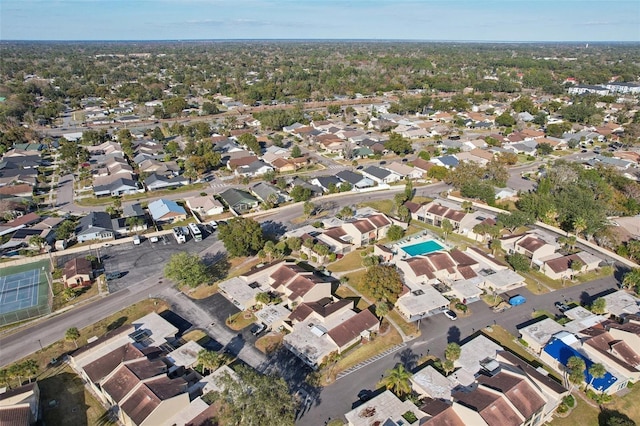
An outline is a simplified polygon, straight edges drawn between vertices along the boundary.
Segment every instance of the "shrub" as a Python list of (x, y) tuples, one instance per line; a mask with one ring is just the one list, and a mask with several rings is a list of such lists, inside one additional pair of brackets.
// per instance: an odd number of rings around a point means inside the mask
[(558, 407), (556, 411), (560, 414), (562, 414), (566, 413), (569, 409), (569, 408), (566, 404), (562, 403), (558, 406)]
[(300, 256), (302, 260), (308, 260), (308, 255), (305, 253), (301, 253)]
[(568, 395), (564, 397), (562, 403), (566, 405), (567, 407), (572, 408), (575, 406), (575, 399), (572, 395)]
[(519, 337), (518, 341), (522, 346), (527, 347), (529, 346), (527, 342), (524, 339), (520, 338)]
[(455, 306), (456, 309), (462, 312), (466, 313), (468, 310), (468, 306), (462, 303), (456, 303)]

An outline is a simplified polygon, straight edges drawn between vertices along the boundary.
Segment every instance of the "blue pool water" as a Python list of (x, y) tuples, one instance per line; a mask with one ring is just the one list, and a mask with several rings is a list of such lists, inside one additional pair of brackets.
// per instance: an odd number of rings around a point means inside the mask
[(404, 251), (410, 256), (414, 256), (427, 254), (444, 249), (442, 245), (437, 242), (433, 240), (430, 240), (419, 243), (402, 247), (400, 248)]

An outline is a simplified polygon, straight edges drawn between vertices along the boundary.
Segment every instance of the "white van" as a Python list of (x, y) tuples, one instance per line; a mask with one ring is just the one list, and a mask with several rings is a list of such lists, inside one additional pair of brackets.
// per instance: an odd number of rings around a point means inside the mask
[(140, 236), (137, 235), (133, 237), (133, 244), (135, 245), (139, 245), (141, 244), (141, 240)]

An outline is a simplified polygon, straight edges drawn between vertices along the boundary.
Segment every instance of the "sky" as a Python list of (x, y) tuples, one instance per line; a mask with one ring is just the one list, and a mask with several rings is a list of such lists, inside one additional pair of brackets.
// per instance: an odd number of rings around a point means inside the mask
[(640, 1), (594, 0), (311, 0), (0, 0), (0, 40), (179, 40), (202, 39), (341, 39), (506, 41), (640, 41)]

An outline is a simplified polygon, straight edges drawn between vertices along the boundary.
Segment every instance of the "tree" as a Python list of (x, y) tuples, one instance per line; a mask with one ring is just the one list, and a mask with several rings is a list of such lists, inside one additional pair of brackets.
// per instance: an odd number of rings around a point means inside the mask
[(164, 275), (180, 285), (185, 285), (194, 288), (204, 283), (208, 284), (211, 278), (210, 272), (200, 257), (196, 254), (191, 254), (184, 252), (173, 254), (166, 264), (164, 270)]
[(407, 200), (412, 200), (414, 196), (412, 180), (407, 179), (405, 186), (404, 193), (406, 201)]
[(450, 360), (445, 360), (442, 364), (442, 368), (447, 376), (452, 372), (454, 371), (455, 367), (454, 362)]
[(516, 124), (516, 120), (507, 112), (504, 112), (504, 113), (497, 117), (496, 116), (495, 123), (499, 126), (507, 127), (511, 127)]
[(473, 203), (470, 201), (463, 201), (461, 204), (461, 208), (467, 213), (469, 213), (473, 211)]
[(587, 228), (587, 224), (585, 219), (582, 217), (577, 217), (573, 222), (573, 228), (577, 236), (578, 236)]
[(77, 341), (77, 340), (80, 336), (80, 334), (79, 330), (75, 327), (70, 327), (72, 328), (67, 329), (65, 333), (65, 340), (74, 342), (76, 348), (78, 348)]
[(224, 359), (222, 355), (217, 352), (211, 350), (203, 349), (198, 352), (197, 357), (197, 361), (200, 366), (206, 371), (210, 373), (214, 371), (224, 363)]
[(144, 219), (140, 217), (136, 216), (132, 216), (127, 218), (126, 217), (125, 223), (129, 229), (129, 232), (138, 232), (140, 227), (144, 224)]
[(396, 224), (390, 226), (387, 232), (387, 237), (392, 241), (397, 241), (401, 239), (404, 235), (405, 233), (403, 228), (398, 225), (394, 225)]
[(441, 224), (441, 228), (443, 232), (444, 236), (445, 241), (447, 237), (453, 230), (453, 225), (448, 219), (444, 219)]
[(447, 345), (447, 346), (445, 350), (445, 359), (454, 362), (459, 359), (459, 358), (461, 354), (461, 348), (458, 343), (452, 342)]
[(402, 279), (395, 266), (387, 265), (376, 265), (369, 268), (366, 272), (363, 278), (365, 287), (369, 290), (376, 301), (386, 301), (394, 305), (402, 291), (403, 284)]
[(411, 152), (412, 150), (411, 142), (400, 135), (400, 134), (391, 132), (388, 142), (387, 140), (384, 144), (385, 149), (392, 151), (398, 155), (403, 155)]
[(517, 252), (510, 255), (506, 256), (506, 259), (510, 266), (517, 272), (527, 272), (530, 268), (530, 260), (524, 255)]
[(543, 142), (544, 143), (539, 143), (536, 148), (538, 154), (543, 155), (548, 155), (552, 153), (553, 152), (553, 148), (549, 143)]
[(345, 206), (338, 212), (337, 216), (342, 219), (348, 219), (354, 216), (354, 210), (349, 206)]
[(495, 256), (496, 252), (502, 249), (502, 244), (500, 239), (496, 238), (495, 238), (491, 240), (489, 244), (489, 248), (491, 249), (494, 256)]
[(607, 372), (606, 369), (603, 364), (599, 363), (594, 363), (589, 367), (588, 372), (591, 377), (590, 381), (589, 382), (589, 386), (592, 386), (594, 380), (600, 379), (601, 378), (605, 376)]
[(316, 208), (315, 204), (309, 201), (305, 201), (303, 205), (303, 211), (306, 217), (308, 218), (312, 215)]
[(299, 251), (302, 245), (302, 239), (299, 237), (291, 237), (286, 240), (286, 242), (287, 248), (291, 251)]
[(34, 235), (29, 238), (29, 243), (30, 245), (38, 247), (39, 250), (42, 250), (43, 246), (45, 245), (46, 241), (44, 238), (39, 235)]
[(294, 145), (291, 150), (291, 157), (294, 158), (298, 158), (302, 156), (302, 152), (300, 147), (298, 145)]
[(449, 171), (446, 167), (437, 165), (430, 168), (427, 173), (427, 176), (434, 179), (441, 180), (446, 180), (448, 176), (449, 172)]
[(584, 382), (585, 377), (584, 374), (586, 368), (586, 364), (582, 358), (578, 356), (571, 356), (568, 360), (566, 365), (568, 372), (568, 380), (572, 387), (575, 385), (579, 385)]
[(218, 400), (222, 403), (218, 418), (219, 424), (245, 426), (268, 426), (273, 424), (275, 418), (279, 424), (285, 426), (293, 426), (295, 422), (296, 404), (293, 393), (284, 379), (274, 375), (263, 375), (250, 368), (242, 366), (237, 368), (237, 377), (226, 374), (217, 382), (221, 389)]
[(299, 185), (295, 185), (290, 192), (290, 194), (294, 202), (298, 202), (305, 201), (309, 200), (312, 196), (312, 191), (308, 188)]
[(600, 297), (596, 299), (595, 299), (592, 304), (591, 303), (590, 310), (595, 314), (596, 314), (600, 315), (605, 313), (606, 311), (606, 301), (604, 298)]
[(606, 414), (606, 420), (603, 426), (636, 426), (636, 422), (634, 421), (624, 414), (617, 411), (603, 410), (603, 414)]
[(577, 273), (581, 271), (584, 266), (584, 263), (581, 261), (577, 259), (571, 261), (570, 266), (571, 270), (575, 273)]
[(232, 257), (247, 256), (257, 253), (265, 244), (263, 232), (259, 223), (250, 218), (238, 217), (229, 220), (219, 226), (219, 239), (223, 241), (225, 247)]
[(261, 149), (260, 144), (257, 139), (256, 136), (250, 133), (245, 133), (238, 137), (238, 141), (252, 151), (257, 155), (261, 155)]
[(640, 287), (640, 268), (634, 268), (624, 274), (624, 276), (622, 280), (622, 284), (624, 288), (635, 289), (637, 294)]
[(74, 233), (76, 228), (76, 224), (73, 220), (67, 219), (60, 224), (56, 230), (56, 238), (62, 240), (68, 240), (70, 236)]
[(497, 222), (501, 224), (505, 228), (506, 228), (512, 233), (518, 228), (524, 226), (534, 223), (534, 220), (529, 213), (517, 210), (510, 214), (506, 213), (499, 213), (497, 216)]
[(362, 263), (364, 267), (369, 268), (373, 266), (377, 265), (381, 262), (379, 256), (371, 255), (369, 256), (364, 256), (362, 259)]
[(383, 319), (383, 318), (387, 316), (390, 312), (391, 308), (387, 302), (385, 301), (379, 301), (375, 306), (375, 311), (376, 317), (377, 315), (380, 320), (381, 323)]
[(36, 360), (32, 359), (28, 359), (21, 363), (22, 370), (25, 375), (29, 378), (29, 382), (31, 383), (32, 379), (38, 372), (39, 366), (38, 368), (38, 363)]
[(406, 395), (411, 392), (411, 384), (410, 380), (412, 376), (411, 372), (405, 369), (404, 365), (400, 363), (395, 368), (388, 370), (386, 375), (381, 382), (384, 387), (394, 393), (398, 397)]

